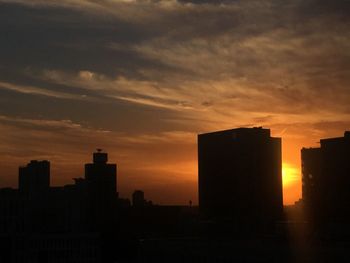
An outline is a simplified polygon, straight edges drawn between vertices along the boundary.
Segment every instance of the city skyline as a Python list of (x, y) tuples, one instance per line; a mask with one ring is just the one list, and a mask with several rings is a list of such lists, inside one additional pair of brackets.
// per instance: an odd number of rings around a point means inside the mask
[(122, 259), (126, 262), (161, 262), (166, 258), (172, 257), (172, 262), (188, 262), (219, 259), (256, 262), (267, 261), (290, 262), (318, 262), (322, 259), (337, 261), (345, 256), (350, 244), (349, 239), (349, 173), (350, 131), (345, 131), (343, 137), (322, 138), (320, 148), (301, 148), (303, 199), (290, 206), (283, 206), (281, 138), (271, 136), (270, 129), (259, 127), (222, 130), (198, 135), (198, 174), (199, 206), (193, 206), (191, 200), (185, 205), (160, 205), (146, 199), (144, 190), (135, 189), (131, 198), (120, 197), (118, 190), (119, 165), (110, 161), (108, 154), (99, 147), (92, 154), (92, 162), (84, 164), (84, 177), (74, 178), (74, 183), (58, 187), (50, 185), (50, 162), (34, 160), (18, 168), (18, 189), (0, 187), (0, 260), (7, 262), (97, 262), (116, 262)]
[[(300, 168), (287, 164), (282, 161), (282, 172), (283, 194), (283, 205), (290, 205), (302, 198), (301, 179), (301, 165)], [(128, 190), (123, 189), (123, 184), (119, 191), (121, 193), (121, 197), (129, 198), (136, 189), (146, 189), (152, 200), (159, 204), (169, 204), (174, 205), (178, 204), (187, 205), (190, 199), (196, 206), (198, 203), (198, 182), (196, 177), (194, 189), (190, 198), (182, 197), (182, 201), (178, 202), (180, 196), (176, 196), (177, 189), (172, 189), (175, 193), (171, 201), (162, 201), (162, 199), (157, 199), (157, 194), (154, 199), (154, 194), (151, 189), (143, 186), (148, 184), (140, 184), (136, 183), (135, 186), (130, 185)], [(55, 177), (60, 176), (60, 168), (65, 165), (55, 166), (55, 163), (51, 162), (51, 171), (55, 171), (50, 173), (51, 178), (50, 182), (52, 186), (61, 186), (72, 183), (72, 179), (83, 176), (84, 170), (82, 163), (90, 161), (89, 160), (85, 152), (83, 160), (74, 164), (73, 169), (66, 169), (64, 170), (65, 177), (58, 181)], [(17, 166), (14, 170), (15, 178), (12, 178), (14, 183), (7, 185), (1, 185), (1, 187), (12, 187), (17, 188), (18, 182), (18, 168), (20, 168), (27, 162), (45, 160), (45, 158), (29, 158)], [(288, 187), (294, 187), (301, 187), (297, 191), (297, 196), (291, 199), (288, 192)], [(122, 167), (118, 167), (124, 172), (128, 175), (128, 171)], [(118, 180), (123, 182), (124, 177), (120, 176)], [(95, 150), (103, 150), (105, 149), (95, 148)], [(80, 170), (79, 173), (74, 173), (76, 170)], [(198, 177), (197, 168), (195, 176)], [(282, 150), (283, 148), (283, 137), (282, 140)], [(303, 147), (298, 150), (305, 148), (310, 148), (308, 147)], [(118, 160), (113, 161), (119, 164)], [(196, 158), (196, 168), (198, 166)], [(113, 152), (113, 149), (107, 152)], [(138, 176), (142, 177), (145, 175), (140, 175)], [(77, 169), (78, 166), (81, 167)]]
[(72, 177), (79, 177), (84, 173), (81, 164), (90, 161), (85, 154), (99, 147), (108, 150), (111, 159), (120, 165), (119, 187), (122, 195), (129, 196), (135, 188), (152, 193), (151, 199), (159, 203), (185, 204), (190, 200), (197, 201), (197, 171), (196, 134), (232, 128), (261, 126), (270, 128), (273, 136), (283, 138), (284, 204), (292, 204), (301, 197), (300, 148), (305, 147), (318, 147), (319, 138), (335, 137), (350, 127), (349, 103), (350, 99), (348, 7), (347, 1), (308, 0), (283, 2), (276, 0), (262, 1), (174, 1), (119, 0), (97, 1), (72, 0), (50, 1), (0, 0), (0, 32), (3, 37), (0, 46), (0, 187), (16, 186), (17, 167), (33, 159), (49, 159), (52, 163), (52, 185), (63, 185), (70, 182)]
[[(20, 180), (22, 172), (21, 171), (32, 165), (32, 164), (50, 162), (49, 160), (39, 160), (32, 157), (27, 165), (22, 164), (17, 167), (17, 172), (19, 171), (19, 177), (17, 173), (16, 182), (16, 185), (5, 186), (1, 186), (2, 188), (11, 187), (17, 188), (21, 184)], [(281, 169), (283, 192), (283, 205), (289, 205), (293, 203), (286, 203), (285, 192), (285, 187), (290, 183), (284, 180), (296, 180), (296, 179), (285, 177), (286, 169), (294, 169), (289, 167), (283, 166), (283, 162)], [(221, 131), (217, 131), (206, 134), (228, 133), (235, 131), (246, 130), (268, 130), (270, 135), (270, 130), (262, 127), (255, 127), (251, 128), (243, 127), (232, 129)], [(78, 177), (83, 176), (84, 172), (78, 176), (74, 176), (71, 174), (70, 180), (64, 181), (61, 185), (53, 184), (52, 175), (49, 171), (50, 182), (49, 182), (52, 187), (61, 186), (69, 184)], [(162, 205), (166, 204), (177, 205), (181, 204), (183, 205), (187, 205), (189, 201), (193, 202), (196, 206), (198, 203), (198, 196), (194, 197), (194, 198), (186, 200), (182, 203), (176, 203), (176, 201), (173, 203), (165, 203), (161, 201), (156, 200), (158, 204), (162, 204)], [(123, 191), (123, 189), (117, 193), (122, 193), (120, 197), (125, 198), (130, 198), (136, 190), (134, 189), (144, 189), (142, 188), (138, 188), (139, 185), (135, 186), (131, 186), (131, 190), (128, 192)], [(104, 149), (96, 148), (94, 154), (94, 163), (95, 161), (95, 154), (102, 153), (100, 154), (104, 155)], [(318, 148), (311, 148), (301, 147), (301, 153), (300, 158), (303, 159), (303, 151), (308, 149), (312, 150)], [(152, 192), (149, 192), (150, 196), (153, 197)], [(300, 198), (294, 201), (299, 201), (302, 197), (301, 195)], [(283, 140), (281, 140), (281, 147), (283, 144)], [(286, 171), (292, 173), (296, 171)], [(197, 183), (196, 188), (198, 185), (198, 181), (195, 182)], [(196, 189), (197, 195), (198, 193), (198, 189)], [(203, 136), (204, 134), (200, 135), (198, 136)], [(196, 176), (199, 176), (198, 172)], [(197, 156), (199, 153), (197, 151)], [(80, 166), (84, 169), (82, 165)], [(302, 178), (299, 179), (302, 181)], [(317, 165), (317, 163), (314, 164)]]

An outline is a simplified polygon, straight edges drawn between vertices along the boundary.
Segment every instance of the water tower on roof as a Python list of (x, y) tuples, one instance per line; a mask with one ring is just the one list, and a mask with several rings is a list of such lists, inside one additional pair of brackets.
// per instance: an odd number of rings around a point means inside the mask
[(103, 151), (101, 148), (97, 148), (96, 150), (97, 151), (93, 153), (93, 163), (97, 163), (104, 164), (102, 163), (106, 164), (108, 161), (108, 154), (104, 152)]

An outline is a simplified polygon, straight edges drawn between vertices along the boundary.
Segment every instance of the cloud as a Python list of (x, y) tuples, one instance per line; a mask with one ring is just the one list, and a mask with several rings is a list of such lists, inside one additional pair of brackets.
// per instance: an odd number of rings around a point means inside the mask
[[(2, 1), (1, 30), (9, 36), (1, 43), (3, 78), (3, 82), (25, 87), (27, 81), (46, 83), (35, 93), (58, 95), (54, 83), (73, 88), (68, 93), (75, 91), (81, 96), (100, 96), (130, 103), (132, 108), (135, 104), (167, 110), (181, 111), (174, 118), (205, 119), (210, 123), (217, 119), (229, 123), (251, 123), (265, 115), (287, 114), (296, 122), (301, 121), (306, 111), (312, 118), (321, 113), (334, 115), (348, 113), (349, 85), (349, 47), (347, 26), (350, 20), (343, 14), (347, 6), (345, 1), (295, 1), (282, 3), (278, 1), (200, 1), (161, 1), (66, 1)], [(250, 121), (238, 120), (237, 115), (249, 116)]]
[(67, 93), (54, 91), (48, 89), (35, 87), (31, 86), (22, 85), (18, 85), (10, 83), (4, 82), (0, 82), (0, 88), (9, 90), (14, 91), (19, 93), (30, 94), (38, 95), (42, 96), (51, 97), (62, 99), (84, 99), (84, 96), (79, 96)]

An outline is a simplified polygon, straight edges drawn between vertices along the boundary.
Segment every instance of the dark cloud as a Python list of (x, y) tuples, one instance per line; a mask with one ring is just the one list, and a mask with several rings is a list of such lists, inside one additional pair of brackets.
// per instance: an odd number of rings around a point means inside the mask
[[(348, 91), (350, 62), (349, 45), (347, 40), (349, 20), (346, 11), (350, 9), (348, 1), (323, 1), (319, 0), (295, 1), (148, 1), (115, 2), (103, 1), (64, 1), (59, 2), (25, 1), (0, 1), (0, 30), (3, 40), (0, 44), (0, 81), (22, 85), (29, 85), (52, 91), (84, 96), (109, 103), (116, 100), (116, 108), (124, 108), (124, 104), (133, 104), (132, 108), (140, 108), (141, 101), (150, 106), (162, 106), (189, 108), (203, 107), (210, 108), (220, 107), (230, 92), (239, 101), (256, 100), (258, 107), (275, 103), (275, 111), (289, 112), (292, 106), (297, 113), (316, 108), (325, 103), (330, 110), (348, 110), (343, 101), (350, 95)], [(207, 93), (207, 99), (185, 90), (192, 86), (204, 86), (209, 82), (222, 81), (228, 92), (215, 88), (207, 88), (197, 93)], [(95, 81), (96, 88), (89, 86), (89, 80), (77, 80), (82, 70), (100, 75), (103, 81)], [(114, 79), (124, 77), (132, 87), (140, 85), (139, 91), (126, 92), (127, 88), (120, 89)], [(330, 89), (336, 90), (335, 94), (342, 94), (338, 106), (327, 102)], [(65, 82), (46, 78), (46, 71), (60, 71), (62, 79), (69, 77)], [(247, 106), (236, 103), (243, 110), (254, 111), (254, 103)], [(143, 88), (141, 81), (150, 81), (154, 89)], [(243, 86), (246, 92), (237, 92), (236, 86)], [(4, 103), (3, 112), (9, 110)], [(119, 97), (129, 101), (120, 102)], [(340, 95), (331, 95), (335, 100)], [(164, 93), (164, 89), (173, 91)], [(104, 84), (110, 88), (103, 89)], [(264, 98), (265, 103), (258, 102)], [(57, 106), (56, 112), (62, 108)]]
[[(1, 66), (6, 69), (8, 74), (21, 73), (20, 71), (28, 68), (39, 69), (61, 69), (75, 71), (85, 69), (113, 76), (123, 75), (137, 78), (139, 70), (145, 67), (165, 71), (170, 67), (157, 61), (147, 59), (136, 53), (129, 50), (127, 45), (136, 44), (151, 38), (155, 33), (145, 28), (141, 28), (131, 23), (124, 22), (116, 17), (106, 16), (102, 14), (86, 13), (81, 10), (70, 9), (66, 7), (54, 6), (30, 6), (15, 4), (2, 4), (0, 10), (0, 31), (4, 39), (0, 45)], [(124, 46), (124, 49), (110, 49), (110, 43), (117, 43)]]
[[(137, 5), (146, 5), (142, 1), (133, 4), (119, 3), (114, 6), (102, 1), (98, 4), (94, 2), (102, 10), (85, 7), (78, 8), (67, 4), (37, 5), (9, 4), (1, 4), (0, 31), (5, 39), (0, 45), (1, 66), (7, 70), (2, 75), (21, 75), (20, 69), (57, 69), (76, 72), (83, 70), (88, 70), (113, 77), (122, 76), (138, 79), (149, 79), (142, 71), (147, 70), (159, 71), (159, 75), (151, 77), (162, 79), (162, 76), (182, 75), (186, 78), (203, 78), (203, 73), (199, 76), (196, 68), (191, 69), (150, 56), (135, 48), (152, 43), (152, 48), (162, 51), (184, 45), (195, 48), (200, 52), (212, 53), (213, 58), (223, 56), (216, 53), (215, 47), (223, 49), (230, 43), (236, 45), (237, 55), (233, 58), (238, 66), (233, 69), (232, 75), (238, 75), (240, 70), (253, 67), (261, 68), (275, 64), (270, 57), (262, 57), (256, 54), (255, 47), (249, 48), (241, 45), (244, 41), (271, 33), (272, 35), (277, 30), (285, 30), (273, 41), (286, 43), (301, 36), (306, 36), (304, 47), (315, 48), (322, 41), (331, 45), (331, 40), (328, 35), (313, 37), (319, 29), (325, 33), (337, 27), (340, 34), (344, 30), (340, 25), (344, 18), (343, 13), (347, 8), (347, 1), (335, 1), (330, 4), (325, 1), (295, 1), (291, 2), (269, 1), (262, 3), (258, 1), (204, 1), (206, 4), (198, 7), (175, 5), (171, 8), (160, 8), (162, 1), (155, 1), (149, 5), (155, 9), (154, 13), (144, 14)], [(271, 56), (284, 61), (298, 56), (297, 51), (286, 51), (276, 54), (276, 50), (270, 49)], [(207, 42), (205, 46), (197, 46), (190, 42), (199, 39)], [(133, 9), (144, 15), (140, 18), (125, 16), (134, 14)], [(126, 11), (124, 16), (116, 10), (122, 6)], [(226, 36), (228, 43), (221, 43), (221, 36)], [(110, 13), (100, 7), (104, 5), (110, 9)], [(223, 6), (216, 6), (215, 3), (227, 3)], [(331, 12), (326, 14), (324, 10)], [(203, 1), (193, 1), (198, 3)]]

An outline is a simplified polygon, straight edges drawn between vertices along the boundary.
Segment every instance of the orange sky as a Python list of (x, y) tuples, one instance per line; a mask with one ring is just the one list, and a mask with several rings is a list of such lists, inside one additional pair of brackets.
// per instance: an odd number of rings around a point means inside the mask
[[(42, 125), (46, 127), (22, 127), (18, 128), (4, 125), (0, 125), (2, 136), (12, 140), (14, 145), (7, 145), (9, 150), (16, 150), (10, 154), (3, 154), (0, 164), (2, 168), (2, 186), (17, 186), (17, 167), (32, 159), (50, 159), (52, 169), (51, 184), (56, 185), (72, 183), (71, 178), (83, 176), (83, 164), (91, 161), (91, 153), (96, 145), (100, 146), (108, 151), (110, 162), (118, 163), (118, 189), (122, 197), (129, 197), (132, 191), (136, 189), (143, 189), (147, 197), (158, 203), (167, 204), (186, 204), (190, 199), (197, 203), (197, 157), (196, 134), (188, 132), (170, 132), (156, 135), (140, 136), (131, 136), (104, 131), (95, 131), (83, 128), (67, 122), (64, 131), (61, 135), (56, 131), (62, 126), (62, 122), (49, 124), (40, 122), (34, 125)], [(310, 133), (310, 138), (302, 137), (298, 134), (289, 133), (288, 129), (277, 130), (277, 128), (272, 130), (272, 136), (282, 136), (283, 146), (283, 172), (284, 204), (292, 204), (301, 197), (300, 164), (300, 150), (302, 146), (317, 146), (319, 132), (315, 134)], [(325, 134), (325, 136), (342, 136), (342, 132)], [(23, 148), (16, 149), (14, 141), (19, 141)], [(27, 122), (27, 121), (17, 119), (16, 122)], [(52, 124), (53, 129), (47, 129)]]

